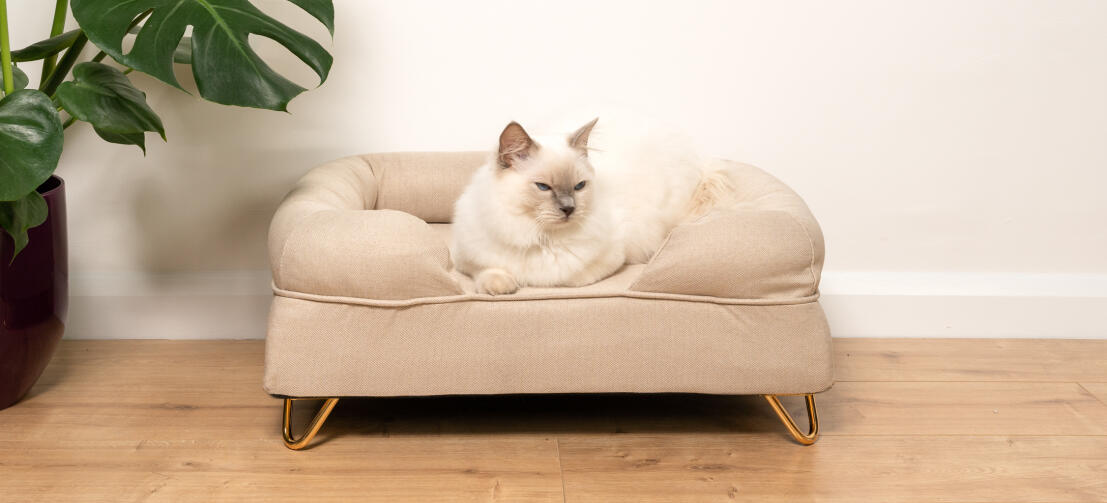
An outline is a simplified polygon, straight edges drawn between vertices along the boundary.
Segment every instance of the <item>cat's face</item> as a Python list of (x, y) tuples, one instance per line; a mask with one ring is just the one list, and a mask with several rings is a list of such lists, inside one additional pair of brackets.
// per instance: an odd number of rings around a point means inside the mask
[(498, 159), (497, 191), (507, 206), (520, 215), (531, 218), (540, 227), (552, 230), (581, 222), (589, 216), (594, 198), (592, 183), (594, 171), (587, 154), (587, 138), (596, 121), (594, 120), (579, 130), (563, 138), (552, 137), (540, 144), (534, 140), (516, 123), (509, 124), (501, 135)]

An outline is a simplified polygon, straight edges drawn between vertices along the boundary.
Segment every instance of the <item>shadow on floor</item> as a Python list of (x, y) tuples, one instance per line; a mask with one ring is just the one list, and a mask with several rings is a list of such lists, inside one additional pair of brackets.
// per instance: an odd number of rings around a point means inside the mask
[[(624, 434), (699, 433), (777, 433), (787, 436), (783, 427), (763, 397), (683, 394), (560, 394), (556, 395), (514, 395), (376, 398), (342, 398), (313, 443), (317, 445), (341, 436), (375, 436), (499, 434)], [(295, 432), (303, 430), (322, 402), (297, 400), (293, 420)], [(784, 397), (784, 401), (797, 417), (801, 417), (802, 398)]]

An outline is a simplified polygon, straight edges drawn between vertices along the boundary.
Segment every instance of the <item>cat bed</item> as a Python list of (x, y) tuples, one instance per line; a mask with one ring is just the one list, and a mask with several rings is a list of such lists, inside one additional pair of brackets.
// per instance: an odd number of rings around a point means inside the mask
[(487, 153), (378, 153), (341, 159), (311, 170), (288, 194), (273, 218), (269, 238), (274, 294), (267, 335), (264, 386), (269, 394), (286, 398), (285, 441), (292, 448), (311, 439), (292, 439), (288, 421), (292, 398), (322, 397), (537, 393), (674, 392), (722, 394), (807, 395), (809, 418), (815, 420), (812, 394), (827, 390), (833, 382), (829, 331), (817, 297), (823, 258), (823, 243), (820, 228), (801, 198), (777, 179), (752, 166), (724, 161), (742, 202), (678, 226), (648, 264), (625, 266), (612, 277), (578, 288), (523, 288), (511, 295), (476, 294), (472, 279), (454, 270), (449, 251), (451, 207)]

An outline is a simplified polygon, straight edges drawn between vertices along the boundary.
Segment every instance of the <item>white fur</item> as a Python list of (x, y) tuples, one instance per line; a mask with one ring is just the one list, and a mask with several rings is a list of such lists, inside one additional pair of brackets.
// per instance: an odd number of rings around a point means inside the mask
[(646, 263), (658, 249), (671, 230), (688, 215), (690, 199), (703, 175), (702, 163), (688, 141), (677, 133), (665, 131), (644, 121), (621, 120), (604, 123), (602, 118), (592, 135), (590, 156), (596, 171), (597, 196), (607, 198), (613, 208), (616, 225), (620, 228), (627, 264)]
[[(582, 286), (604, 279), (626, 263), (646, 263), (658, 249), (672, 228), (689, 215), (690, 198), (703, 177), (702, 164), (688, 143), (676, 135), (652, 132), (638, 123), (616, 123), (601, 117), (591, 134), (587, 156), (568, 145), (567, 134), (533, 138), (540, 146), (535, 156), (517, 167), (501, 168), (494, 156), (479, 168), (457, 202), (453, 222), (452, 254), (459, 270), (474, 277), (479, 293), (509, 294), (523, 286)], [(523, 213), (518, 206), (518, 194), (534, 189), (531, 173), (553, 164), (574, 165), (584, 177), (590, 175), (591, 201), (581, 214), (574, 213), (565, 224)]]

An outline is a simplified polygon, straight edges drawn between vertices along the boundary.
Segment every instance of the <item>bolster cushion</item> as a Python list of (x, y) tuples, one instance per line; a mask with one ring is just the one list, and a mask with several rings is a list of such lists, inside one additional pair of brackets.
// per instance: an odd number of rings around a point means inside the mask
[(328, 210), (311, 214), (303, 219), (289, 237), (281, 259), (281, 288), (314, 294), (389, 300), (462, 294), (460, 286), (448, 273), (451, 266), (447, 247), (425, 222), (409, 214), (391, 210)]
[(699, 220), (676, 227), (666, 243), (650, 262), (631, 289), (641, 291), (746, 299), (802, 297), (812, 295), (816, 288), (816, 278), (813, 271), (814, 250), (805, 230), (788, 213), (777, 211), (756, 211), (727, 209), (713, 211)]
[(780, 299), (812, 296), (817, 293), (824, 257), (823, 238), (819, 226), (801, 198), (779, 180), (753, 166), (720, 160), (720, 168), (730, 176), (737, 190), (738, 203), (714, 210), (696, 220), (678, 225), (629, 289), (637, 291), (708, 296), (735, 299)]
[(314, 169), (302, 178), (281, 204), (271, 224), (269, 239), (270, 260), (275, 285), (278, 289), (320, 295), (390, 300), (457, 295), (462, 293), (460, 285), (449, 273), (451, 266), (448, 247), (424, 220), (406, 212), (389, 209), (377, 209), (378, 181), (373, 168), (364, 157), (351, 157), (331, 162)]

